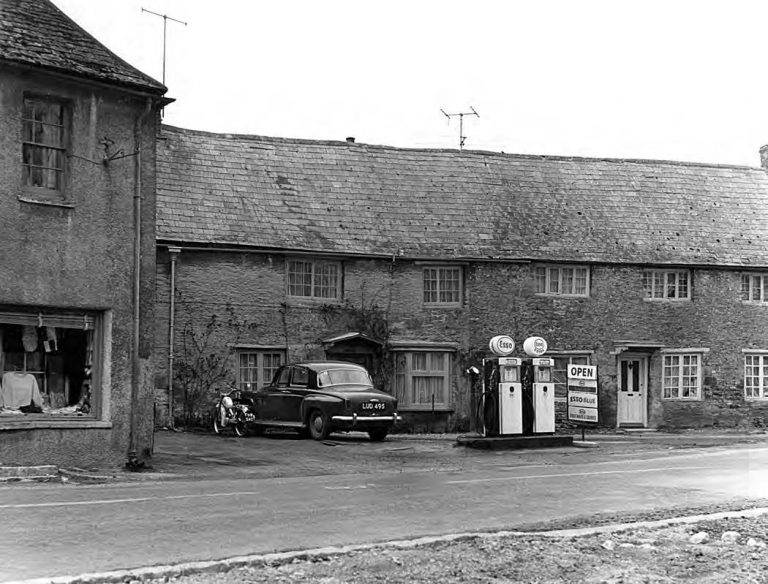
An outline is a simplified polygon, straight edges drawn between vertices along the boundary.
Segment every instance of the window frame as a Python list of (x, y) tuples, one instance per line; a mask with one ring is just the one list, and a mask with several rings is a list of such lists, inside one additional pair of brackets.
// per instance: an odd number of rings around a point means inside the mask
[[(555, 391), (555, 399), (560, 398), (567, 399), (568, 387), (567, 369), (568, 365), (575, 364), (592, 365), (592, 361), (593, 353), (580, 351), (548, 351), (546, 356), (551, 357), (554, 361), (555, 365), (552, 369), (552, 381)], [(558, 361), (567, 360), (564, 369), (558, 367)]]
[[(591, 274), (590, 266), (585, 264), (560, 264), (538, 263), (533, 266), (533, 273), (535, 294), (539, 296), (550, 296), (570, 298), (590, 298)], [(576, 272), (584, 270), (584, 292), (577, 292), (576, 286), (579, 279)], [(570, 292), (563, 292), (564, 284), (569, 281), (563, 274), (568, 270), (573, 270), (570, 280)]]
[[(743, 303), (754, 304), (763, 304), (768, 303), (768, 293), (765, 288), (768, 283), (768, 274), (764, 273), (741, 273), (741, 280), (740, 296)], [(759, 280), (760, 288), (759, 290), (760, 298), (753, 298), (754, 292), (757, 286), (754, 286), (755, 280)]]
[[(286, 359), (285, 350), (280, 348), (239, 347), (236, 351), (237, 353), (237, 387), (242, 391), (255, 391), (270, 384), (280, 367), (285, 364)], [(279, 361), (277, 365), (273, 367), (264, 365), (264, 361), (269, 356), (273, 357), (277, 356)], [(244, 367), (243, 358), (255, 357), (255, 364), (248, 363)], [(256, 372), (255, 378), (250, 374), (244, 378), (243, 371)], [(270, 376), (266, 377), (267, 372), (271, 369), (275, 369)]]
[[(666, 351), (662, 353), (661, 374), (661, 399), (665, 401), (682, 401), (687, 402), (703, 400), (703, 376), (704, 368), (703, 361), (705, 351)], [(685, 368), (694, 366), (690, 363), (685, 363), (685, 359), (696, 358), (695, 387), (695, 394), (689, 395), (681, 395), (691, 385), (686, 386), (685, 380), (691, 378), (691, 374), (686, 376)], [(678, 370), (675, 376), (667, 376), (668, 369), (673, 367)], [(668, 386), (667, 379), (677, 379), (676, 386)], [(678, 359), (677, 364), (668, 364), (668, 359)], [(672, 389), (676, 390), (674, 396)]]
[[(684, 302), (692, 300), (693, 274), (692, 270), (684, 269), (644, 269), (642, 274), (643, 278), (643, 300), (651, 302)], [(685, 286), (686, 296), (680, 296), (680, 291), (682, 287), (680, 281), (683, 274), (685, 277)], [(674, 286), (675, 296), (669, 296), (670, 286)], [(662, 291), (662, 295), (655, 294), (658, 286)], [(676, 277), (673, 285), (669, 282), (672, 276)]]
[[(69, 153), (71, 137), (71, 102), (64, 98), (56, 96), (45, 96), (32, 93), (24, 93), (21, 117), (21, 164), (22, 168), (21, 181), (22, 191), (27, 195), (35, 199), (54, 202), (67, 202), (67, 186), (69, 175)], [(61, 108), (61, 124), (56, 126), (60, 128), (60, 145), (34, 141), (34, 124), (51, 125), (44, 122), (27, 117), (26, 113), (29, 107), (42, 106), (52, 107), (56, 106)], [(58, 152), (61, 158), (61, 167), (38, 166), (42, 170), (56, 171), (60, 174), (56, 188), (30, 184), (32, 173), (30, 169), (34, 165), (27, 162), (25, 154), (29, 150), (38, 150), (42, 152), (48, 150)], [(30, 140), (26, 139), (29, 134)]]
[[(339, 302), (343, 300), (343, 263), (339, 260), (302, 257), (287, 257), (285, 269), (286, 279), (286, 296), (289, 300), (311, 302)], [(328, 289), (332, 288), (318, 283), (318, 279), (324, 276), (317, 271), (322, 267), (333, 267), (336, 271), (336, 279), (334, 289), (334, 296), (326, 296), (318, 295), (318, 289)], [(309, 274), (305, 272), (292, 271), (292, 265), (300, 263), (311, 266)], [(294, 274), (304, 277), (309, 277), (309, 282), (291, 282)], [(310, 287), (310, 294), (295, 294), (297, 287)]]
[[(85, 397), (87, 391), (89, 408), (87, 412), (64, 412), (55, 410), (73, 407), (69, 404), (52, 408), (50, 401), (53, 391), (48, 389), (49, 376), (55, 374), (48, 369), (49, 350), (39, 345), (37, 352), (42, 353), (44, 370), (29, 370), (26, 366), (28, 353), (24, 351), (25, 372), (44, 377), (43, 385), (38, 382), (40, 394), (44, 401), (43, 412), (20, 415), (16, 414), (0, 414), (0, 429), (12, 427), (111, 427), (111, 422), (103, 417), (109, 410), (111, 387), (110, 379), (104, 375), (104, 344), (111, 342), (111, 311), (97, 311), (89, 310), (73, 312), (65, 309), (32, 310), (24, 308), (3, 307), (0, 311), (0, 325), (32, 326), (36, 328), (49, 327), (58, 330), (64, 329), (79, 330), (88, 332), (82, 356), (86, 372), (79, 391), (81, 397)], [(3, 335), (0, 330), (0, 376), (11, 370), (6, 367), (7, 355), (1, 341)], [(61, 334), (57, 332), (56, 345), (60, 346)], [(49, 351), (55, 355), (60, 350), (55, 348)], [(87, 384), (87, 390), (82, 389), (82, 384)], [(38, 343), (42, 338), (38, 332)]]
[[(768, 401), (768, 351), (744, 351), (744, 399), (750, 401)], [(758, 383), (757, 390), (757, 395), (749, 395), (748, 378), (758, 378)], [(754, 367), (757, 371), (757, 375), (748, 375), (748, 367)], [(748, 360), (758, 358), (758, 365), (748, 365)]]
[[(463, 266), (451, 265), (422, 265), (422, 302), (424, 307), (447, 308), (454, 308), (463, 306), (464, 296), (464, 275)], [(445, 291), (443, 287), (446, 282), (456, 282), (456, 287), (455, 294), (458, 299), (447, 301), (440, 300), (440, 297), (447, 292), (454, 296), (454, 290)], [(456, 277), (449, 279), (445, 278), (443, 274), (450, 271), (455, 273)], [(437, 300), (427, 300), (427, 294), (434, 294)], [(431, 271), (436, 273), (434, 278), (427, 278)], [(434, 282), (434, 288), (428, 286), (428, 282)]]
[[(456, 351), (444, 348), (426, 348), (422, 349), (404, 348), (393, 350), (394, 356), (393, 394), (398, 400), (398, 409), (402, 411), (432, 411), (439, 412), (452, 411), (453, 365)], [(443, 392), (444, 398), (441, 402), (415, 403), (412, 398), (414, 388), (413, 383), (414, 377), (427, 378), (434, 378), (441, 377), (443, 381)], [(443, 354), (445, 366), (442, 370), (434, 369), (414, 370), (413, 356), (417, 354), (424, 354), (428, 356), (434, 354)], [(405, 362), (405, 369), (401, 371), (400, 367), (399, 358), (403, 358)]]

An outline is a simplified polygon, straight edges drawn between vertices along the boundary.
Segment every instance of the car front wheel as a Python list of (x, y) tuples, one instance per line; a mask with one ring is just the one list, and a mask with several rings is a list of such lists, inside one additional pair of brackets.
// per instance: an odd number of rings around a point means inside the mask
[(376, 428), (378, 429), (369, 430), (368, 434), (371, 441), (377, 442), (385, 440), (385, 439), (388, 434), (388, 428)]
[(329, 421), (326, 415), (319, 410), (314, 410), (309, 414), (308, 424), (311, 437), (316, 440), (323, 440), (329, 435), (330, 431)]

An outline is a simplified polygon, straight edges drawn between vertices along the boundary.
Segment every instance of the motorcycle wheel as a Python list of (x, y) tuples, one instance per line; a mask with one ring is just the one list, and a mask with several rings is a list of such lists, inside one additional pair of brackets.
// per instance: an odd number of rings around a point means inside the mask
[(233, 425), (234, 434), (238, 437), (242, 437), (246, 436), (247, 432), (245, 417), (242, 412), (237, 412), (235, 421)]
[(213, 414), (213, 432), (220, 435), (223, 429), (221, 422), (221, 411), (219, 407), (215, 407)]

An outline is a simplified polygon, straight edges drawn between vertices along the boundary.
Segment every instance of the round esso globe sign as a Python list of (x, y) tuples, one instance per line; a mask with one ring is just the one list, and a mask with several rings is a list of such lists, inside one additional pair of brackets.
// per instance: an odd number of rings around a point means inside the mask
[(511, 354), (515, 348), (515, 344), (513, 339), (506, 335), (497, 335), (490, 340), (489, 345), (490, 350), (497, 356), (506, 356)]
[(532, 357), (540, 357), (546, 352), (548, 347), (545, 339), (541, 337), (537, 337), (533, 336), (526, 339), (523, 344), (523, 349), (526, 354)]

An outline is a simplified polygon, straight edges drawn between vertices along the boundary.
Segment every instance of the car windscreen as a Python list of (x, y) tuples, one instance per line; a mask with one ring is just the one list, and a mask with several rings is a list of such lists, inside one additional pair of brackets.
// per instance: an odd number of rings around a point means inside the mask
[(370, 377), (366, 371), (359, 369), (352, 369), (340, 368), (338, 369), (330, 369), (319, 372), (317, 378), (317, 383), (318, 387), (326, 387), (340, 385), (360, 385), (371, 386), (373, 385)]

